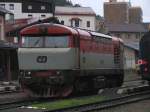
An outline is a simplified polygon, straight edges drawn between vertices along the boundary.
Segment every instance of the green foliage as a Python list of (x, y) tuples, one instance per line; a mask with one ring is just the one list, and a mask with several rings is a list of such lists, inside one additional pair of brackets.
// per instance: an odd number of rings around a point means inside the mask
[(53, 110), (65, 108), (76, 106), (82, 105), (86, 104), (99, 102), (105, 100), (105, 97), (97, 95), (95, 96), (87, 97), (83, 98), (69, 99), (60, 100), (52, 102), (46, 103), (33, 104), (32, 107), (36, 107), (40, 109), (45, 108), (49, 110)]
[(72, 2), (67, 0), (54, 0), (57, 7), (58, 6), (73, 6)]
[(81, 7), (81, 5), (79, 4), (75, 4), (74, 7)]

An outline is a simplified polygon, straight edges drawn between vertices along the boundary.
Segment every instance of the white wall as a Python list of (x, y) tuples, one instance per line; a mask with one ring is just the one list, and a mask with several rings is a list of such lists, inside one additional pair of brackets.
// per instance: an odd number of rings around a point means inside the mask
[[(41, 15), (45, 15), (45, 18), (50, 17), (53, 15), (50, 13), (22, 13), (22, 4), (20, 3), (5, 3), (1, 2), (0, 4), (5, 4), (5, 9), (12, 12), (14, 15), (14, 19), (17, 19), (28, 18), (28, 14), (32, 15), (33, 18), (37, 18), (41, 19)], [(9, 4), (14, 4), (14, 10), (10, 10), (9, 8)], [(9, 19), (9, 15), (7, 15), (6, 18), (7, 21)]]
[[(45, 15), (45, 18), (52, 17), (52, 13), (22, 13), (22, 3), (12, 3), (0, 2), (0, 4), (5, 4), (5, 9), (7, 9), (7, 10), (12, 12), (14, 15), (14, 19), (16, 19), (29, 18), (28, 15), (32, 15), (32, 18), (43, 19), (45, 19), (41, 17), (41, 15)], [(77, 18), (76, 17), (81, 19), (82, 20), (81, 23), (80, 28), (87, 29), (87, 30), (91, 30), (95, 31), (96, 29), (95, 24), (96, 24), (95, 20), (95, 16), (85, 15), (75, 15), (71, 14), (73, 15), (56, 15), (61, 22), (62, 19), (65, 23), (65, 25), (70, 26), (71, 26), (71, 21), (69, 21), (73, 18)], [(9, 5), (12, 4), (14, 4), (14, 10), (10, 10), (9, 7), (10, 9)], [(90, 21), (90, 27), (87, 27), (87, 21)], [(6, 20), (10, 19), (9, 15), (6, 15)]]
[(0, 16), (0, 40), (5, 40), (5, 36), (4, 38), (5, 34), (4, 27), (5, 20), (3, 16)]
[[(95, 31), (95, 16), (85, 16), (79, 15), (81, 16), (67, 15), (56, 15), (56, 18), (57, 16), (59, 20), (62, 21), (63, 20), (65, 25), (70, 26), (71, 26), (71, 21), (69, 21), (73, 18), (80, 18), (82, 20), (81, 23), (80, 28), (87, 29), (87, 30), (91, 30)], [(90, 21), (90, 27), (87, 27), (87, 21)]]
[(127, 47), (124, 47), (124, 69), (127, 70), (135, 69), (136, 64), (135, 57), (135, 51), (134, 50)]

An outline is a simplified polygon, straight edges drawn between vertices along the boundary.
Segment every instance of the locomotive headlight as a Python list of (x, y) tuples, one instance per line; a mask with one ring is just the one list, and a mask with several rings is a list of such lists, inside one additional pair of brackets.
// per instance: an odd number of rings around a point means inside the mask
[(23, 75), (25, 73), (22, 71), (20, 71), (20, 74)]
[(31, 75), (31, 72), (30, 71), (26, 74)]
[(55, 73), (58, 75), (61, 73), (58, 71)]
[(25, 76), (24, 77), (29, 79), (30, 77), (31, 79), (31, 72), (30, 71), (26, 71), (25, 74)]

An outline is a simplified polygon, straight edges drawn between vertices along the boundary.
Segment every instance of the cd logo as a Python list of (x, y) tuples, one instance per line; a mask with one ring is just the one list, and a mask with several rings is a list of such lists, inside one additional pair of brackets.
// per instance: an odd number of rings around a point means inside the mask
[(46, 63), (47, 61), (47, 56), (38, 56), (37, 58), (37, 62), (40, 63)]

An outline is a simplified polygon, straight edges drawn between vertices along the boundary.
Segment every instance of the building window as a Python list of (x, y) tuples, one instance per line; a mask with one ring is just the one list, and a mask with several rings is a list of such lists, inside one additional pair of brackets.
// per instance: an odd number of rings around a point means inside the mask
[(14, 10), (14, 4), (9, 4), (9, 8), (10, 10)]
[(87, 21), (87, 27), (90, 27), (90, 21)]
[(13, 23), (14, 21), (14, 16), (15, 15), (11, 14), (9, 16), (9, 21)]
[(139, 34), (136, 34), (136, 39), (140, 39), (140, 38)]
[(72, 19), (71, 22), (71, 26), (74, 27), (79, 27), (80, 25), (80, 19)]
[(28, 17), (31, 18), (34, 16), (30, 14), (29, 13)]
[(5, 4), (0, 4), (0, 7), (5, 8)]
[(45, 15), (41, 15), (42, 18), (45, 18), (47, 16)]
[(79, 19), (76, 19), (75, 22), (75, 27), (79, 27)]
[(47, 8), (45, 6), (41, 6), (41, 10), (45, 10)]
[(32, 5), (29, 5), (28, 8), (30, 11), (32, 9)]
[(130, 39), (130, 34), (127, 34), (127, 39)]
[(117, 37), (120, 38), (121, 38), (121, 35), (120, 34), (116, 34)]
[(64, 21), (62, 19), (61, 24), (64, 25)]

